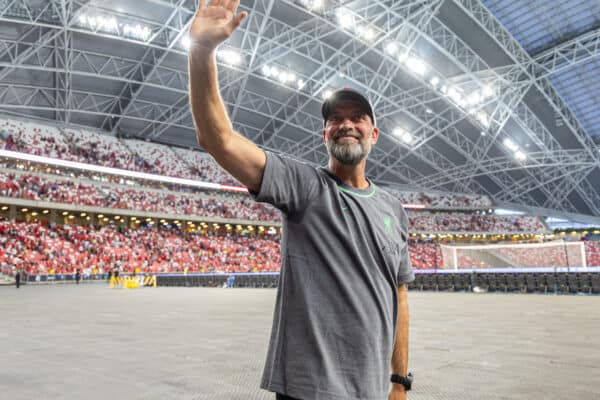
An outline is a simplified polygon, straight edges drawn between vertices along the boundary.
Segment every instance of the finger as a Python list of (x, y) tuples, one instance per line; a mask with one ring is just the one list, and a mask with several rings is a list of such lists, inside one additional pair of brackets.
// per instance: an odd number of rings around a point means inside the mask
[(210, 4), (210, 6), (216, 7), (222, 4), (220, 3), (223, 3), (223, 1), (219, 0), (212, 0)]
[(248, 14), (247, 12), (243, 11), (234, 17), (231, 22), (233, 26), (233, 29), (235, 29), (240, 26), (244, 18), (246, 18)]
[(198, 5), (198, 9), (201, 10), (205, 8), (206, 7), (205, 2), (207, 0), (199, 0)]
[(230, 10), (234, 15), (236, 10), (239, 5), (240, 0), (229, 0), (227, 5), (226, 6), (227, 9)]

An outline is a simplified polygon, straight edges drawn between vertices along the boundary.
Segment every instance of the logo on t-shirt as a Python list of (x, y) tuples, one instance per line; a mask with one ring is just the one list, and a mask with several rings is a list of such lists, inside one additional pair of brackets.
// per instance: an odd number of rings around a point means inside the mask
[(392, 220), (390, 216), (389, 215), (385, 215), (384, 218), (383, 223), (384, 221), (385, 230), (387, 234), (391, 234), (392, 232)]

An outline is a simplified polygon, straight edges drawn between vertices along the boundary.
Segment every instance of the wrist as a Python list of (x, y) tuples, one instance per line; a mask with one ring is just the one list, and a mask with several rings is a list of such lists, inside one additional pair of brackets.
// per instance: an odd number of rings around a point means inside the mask
[(200, 43), (196, 43), (192, 42), (188, 54), (189, 54), (189, 58), (195, 61), (200, 61), (211, 60), (214, 58), (216, 51), (216, 47), (212, 47), (204, 45)]
[(402, 384), (392, 383), (392, 390), (398, 392), (406, 392), (406, 388)]

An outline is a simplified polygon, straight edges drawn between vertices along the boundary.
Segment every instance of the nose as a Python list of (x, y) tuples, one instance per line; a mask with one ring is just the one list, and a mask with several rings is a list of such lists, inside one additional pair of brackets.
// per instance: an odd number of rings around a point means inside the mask
[(341, 120), (339, 125), (340, 129), (349, 129), (353, 128), (353, 122), (350, 117), (346, 117)]

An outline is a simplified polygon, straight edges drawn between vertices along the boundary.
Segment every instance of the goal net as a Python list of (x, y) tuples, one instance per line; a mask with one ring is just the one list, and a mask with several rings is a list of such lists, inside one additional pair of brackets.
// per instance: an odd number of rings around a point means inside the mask
[(583, 242), (570, 242), (554, 241), (543, 243), (513, 244), (460, 245), (441, 245), (443, 265), (448, 269), (485, 268), (542, 267), (586, 267), (585, 251)]

